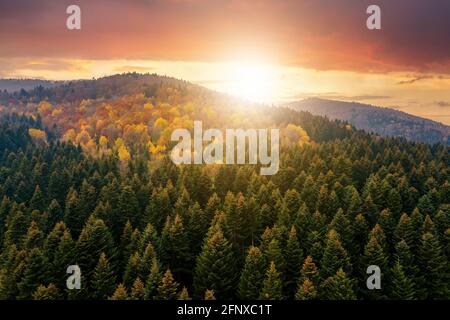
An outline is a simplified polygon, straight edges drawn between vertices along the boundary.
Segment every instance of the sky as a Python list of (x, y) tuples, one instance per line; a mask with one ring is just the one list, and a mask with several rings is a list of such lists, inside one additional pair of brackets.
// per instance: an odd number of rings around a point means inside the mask
[[(289, 101), (315, 96), (331, 99), (353, 101), (394, 108), (445, 123), (450, 125), (450, 0), (199, 0), (58, 0), (0, 0), (0, 78), (83, 79), (130, 71), (154, 72), (188, 80), (213, 89), (238, 95), (248, 99), (270, 103)], [(81, 30), (67, 30), (66, 25), (66, 8), (74, 3), (81, 8)], [(366, 27), (367, 7), (376, 3), (381, 9), (381, 30), (370, 30)]]

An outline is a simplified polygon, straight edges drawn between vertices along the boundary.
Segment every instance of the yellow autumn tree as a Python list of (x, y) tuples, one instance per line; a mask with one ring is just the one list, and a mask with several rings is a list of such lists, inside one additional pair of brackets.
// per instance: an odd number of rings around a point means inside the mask
[(52, 105), (47, 101), (41, 101), (38, 106), (38, 111), (41, 115), (45, 115), (50, 113), (52, 109)]
[(306, 131), (300, 126), (299, 126), (292, 124), (288, 124), (285, 130), (285, 135), (287, 139), (288, 139), (290, 143), (296, 143), (301, 146), (310, 143), (310, 139)]
[(28, 131), (29, 134), (32, 139), (39, 141), (46, 142), (46, 135), (45, 131), (38, 129), (33, 128), (29, 128)]
[(64, 135), (63, 134), (62, 140), (66, 142), (70, 141), (75, 143), (76, 133), (74, 129), (68, 129)]
[(125, 145), (121, 145), (118, 150), (118, 152), (119, 160), (124, 163), (128, 162), (131, 158), (131, 156)]

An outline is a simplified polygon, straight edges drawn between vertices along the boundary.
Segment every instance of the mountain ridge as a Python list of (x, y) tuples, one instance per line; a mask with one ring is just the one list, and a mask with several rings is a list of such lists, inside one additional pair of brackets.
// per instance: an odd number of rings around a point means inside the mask
[(329, 100), (318, 98), (308, 98), (303, 100), (286, 103), (283, 106), (299, 111), (308, 111), (315, 115), (325, 116), (331, 119), (336, 119), (346, 121), (357, 128), (384, 136), (390, 136), (403, 137), (410, 141), (414, 141), (430, 143), (442, 143), (448, 145), (450, 144), (450, 126), (444, 124), (436, 121), (409, 114), (405, 112), (389, 108), (376, 106), (354, 102), (348, 102), (333, 100)]

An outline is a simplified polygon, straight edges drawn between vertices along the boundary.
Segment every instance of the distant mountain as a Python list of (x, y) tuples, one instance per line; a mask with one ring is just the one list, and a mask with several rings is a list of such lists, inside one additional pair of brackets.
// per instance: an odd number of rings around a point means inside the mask
[(450, 146), (450, 126), (427, 119), (421, 118), (401, 111), (352, 102), (347, 102), (328, 100), (316, 98), (310, 98), (303, 100), (286, 104), (285, 106), (297, 110), (308, 111), (315, 115), (325, 116), (331, 119), (337, 119), (347, 121), (358, 129), (363, 129), (369, 132), (373, 132), (383, 136), (397, 136), (404, 137), (409, 140), (430, 143), (435, 143), (439, 142)]
[(53, 87), (64, 82), (65, 81), (52, 81), (48, 80), (30, 79), (0, 79), (0, 92), (5, 90), (11, 93), (19, 91), (22, 89), (28, 91), (40, 86), (46, 88)]

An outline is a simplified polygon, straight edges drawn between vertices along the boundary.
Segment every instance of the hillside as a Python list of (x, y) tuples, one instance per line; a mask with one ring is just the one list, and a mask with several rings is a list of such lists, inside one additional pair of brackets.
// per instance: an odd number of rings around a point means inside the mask
[(450, 126), (445, 125), (434, 121), (415, 116), (399, 111), (387, 108), (376, 107), (371, 105), (338, 101), (327, 100), (316, 98), (311, 98), (300, 101), (289, 103), (285, 106), (298, 110), (308, 111), (315, 115), (319, 115), (326, 116), (331, 119), (338, 119), (347, 121), (358, 129), (363, 129), (369, 132), (373, 132), (385, 136), (393, 136), (404, 137), (409, 140), (430, 143), (436, 143), (438, 142), (450, 145)]
[[(450, 291), (450, 162), (449, 149), (445, 146), (409, 142), (402, 138), (385, 138), (369, 134), (340, 122), (286, 108), (270, 108), (245, 102), (180, 80), (154, 75), (123, 74), (100, 79), (72, 82), (49, 89), (2, 95), (0, 102), (0, 299), (172, 300), (213, 298), (227, 300), (295, 299), (299, 300), (446, 299)], [(167, 155), (172, 145), (168, 138), (175, 128), (191, 128), (193, 120), (202, 120), (206, 126), (217, 128), (281, 128), (280, 169), (274, 176), (261, 176), (257, 165), (175, 165)], [(382, 272), (382, 290), (369, 290), (366, 285), (368, 265), (378, 265)], [(81, 270), (81, 290), (66, 290), (67, 268), (76, 264)]]
[(23, 89), (24, 90), (28, 91), (40, 86), (40, 87), (47, 88), (56, 86), (64, 82), (62, 81), (54, 81), (34, 79), (0, 79), (0, 91), (6, 91), (10, 93), (17, 92)]

